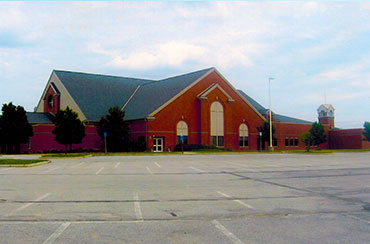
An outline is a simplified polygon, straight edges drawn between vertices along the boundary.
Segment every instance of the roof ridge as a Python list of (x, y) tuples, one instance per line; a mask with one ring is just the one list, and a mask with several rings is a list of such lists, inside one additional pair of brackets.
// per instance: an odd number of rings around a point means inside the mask
[(170, 79), (177, 78), (179, 77), (188, 75), (198, 73), (203, 72), (207, 70), (211, 70), (216, 68), (214, 67), (209, 67), (211, 68), (207, 68), (195, 71), (182, 74), (169, 77), (162, 79), (156, 81), (159, 82)]
[(59, 70), (52, 70), (55, 72), (62, 72), (69, 73), (80, 74), (87, 75), (100, 76), (104, 77), (119, 78), (131, 79), (138, 80), (142, 80), (150, 82), (153, 82), (157, 80), (155, 80), (144, 78), (126, 77), (126, 76), (108, 75), (102, 74), (90, 73), (77, 71)]

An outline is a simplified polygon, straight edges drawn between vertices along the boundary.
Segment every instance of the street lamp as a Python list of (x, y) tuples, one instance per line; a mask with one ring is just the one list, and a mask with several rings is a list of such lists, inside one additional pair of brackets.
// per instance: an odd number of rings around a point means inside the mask
[(271, 151), (275, 150), (273, 149), (272, 138), (272, 121), (271, 104), (271, 80), (275, 79), (270, 77), (269, 80), (269, 121), (270, 137), (270, 151)]

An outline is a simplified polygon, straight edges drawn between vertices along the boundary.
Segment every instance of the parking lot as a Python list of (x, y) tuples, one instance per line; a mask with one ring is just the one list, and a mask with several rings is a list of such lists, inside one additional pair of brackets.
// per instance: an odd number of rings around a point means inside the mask
[(216, 243), (246, 244), (254, 243), (369, 243), (370, 237), (370, 152), (358, 153), (308, 154), (262, 154), (256, 153), (238, 154), (140, 156), (116, 156), (73, 159), (53, 159), (50, 164), (28, 168), (0, 168), (0, 243)]

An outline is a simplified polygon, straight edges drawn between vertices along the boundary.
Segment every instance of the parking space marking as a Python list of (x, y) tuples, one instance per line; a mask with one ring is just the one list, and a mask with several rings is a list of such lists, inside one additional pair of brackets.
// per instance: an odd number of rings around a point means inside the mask
[(116, 168), (122, 163), (119, 162), (113, 167)]
[(44, 174), (47, 173), (51, 172), (60, 168), (62, 167), (55, 167), (53, 168), (42, 172), (40, 172)]
[(98, 175), (104, 168), (104, 166), (100, 168), (95, 174)]
[(135, 200), (134, 204), (136, 219), (140, 221), (143, 221), (143, 217), (142, 212), (140, 206), (138, 194), (135, 192), (134, 192), (133, 196), (134, 202)]
[(358, 221), (366, 223), (370, 225), (370, 221), (365, 220), (350, 214), (344, 214), (344, 216), (349, 217)]
[(214, 220), (213, 219), (212, 224), (218, 229), (227, 237), (235, 244), (246, 244), (243, 242), (239, 239), (232, 233), (216, 220)]
[(34, 200), (32, 201), (34, 202), (28, 203), (16, 209), (5, 215), (6, 216), (10, 216), (28, 207), (32, 205), (36, 202), (40, 201), (45, 198), (49, 196), (52, 193), (47, 193), (38, 198)]
[[(241, 205), (242, 205), (250, 209), (256, 209), (250, 205), (245, 203), (240, 200), (232, 200), (240, 204)], [(217, 193), (227, 198), (232, 198), (232, 197), (222, 192), (218, 191), (217, 192)]]
[(76, 168), (83, 165), (85, 162), (82, 162), (76, 165), (71, 166), (70, 168)]
[(237, 163), (228, 163), (235, 166), (241, 168), (250, 172), (256, 172), (256, 170), (250, 168), (245, 165)]
[(195, 167), (188, 167), (190, 168), (201, 173), (202, 173), (206, 172), (202, 170)]
[(50, 236), (48, 236), (50, 237), (41, 244), (50, 244), (54, 242), (69, 226), (72, 223), (68, 222), (64, 222), (66, 223), (62, 223), (54, 233)]
[(148, 166), (147, 168), (146, 166), (147, 171), (152, 175), (153, 175), (153, 173)]
[(161, 168), (161, 165), (160, 165), (156, 162), (153, 163), (158, 167)]

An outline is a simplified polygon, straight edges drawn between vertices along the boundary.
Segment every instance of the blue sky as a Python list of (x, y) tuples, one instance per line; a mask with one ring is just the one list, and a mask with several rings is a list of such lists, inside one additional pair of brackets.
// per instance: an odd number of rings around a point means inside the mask
[(143, 78), (158, 79), (215, 66), (237, 89), (241, 89), (264, 106), (268, 108), (268, 78), (272, 76), (272, 110), (278, 113), (312, 121), (317, 119), (316, 109), (323, 103), (332, 103), (336, 110), (336, 126), (342, 128), (358, 128), (363, 126), (364, 121), (370, 121), (370, 2), (333, 2), (329, 1), (305, 2), (213, 2), (118, 2), (42, 2), (0, 2), (0, 104), (12, 102), (30, 111), (36, 106), (52, 70), (57, 69)]

